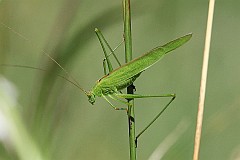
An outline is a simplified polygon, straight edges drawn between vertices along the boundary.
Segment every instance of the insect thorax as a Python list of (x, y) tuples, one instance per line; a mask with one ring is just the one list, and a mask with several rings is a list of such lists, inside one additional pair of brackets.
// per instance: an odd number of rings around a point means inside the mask
[(138, 73), (138, 74), (131, 77), (127, 79), (119, 81), (119, 82), (114, 83), (114, 85), (110, 84), (103, 80), (102, 81), (98, 81), (94, 87), (92, 89), (91, 93), (99, 97), (101, 97), (103, 95), (110, 95), (116, 93), (121, 90), (124, 89), (130, 85), (139, 77), (142, 72), (140, 73)]

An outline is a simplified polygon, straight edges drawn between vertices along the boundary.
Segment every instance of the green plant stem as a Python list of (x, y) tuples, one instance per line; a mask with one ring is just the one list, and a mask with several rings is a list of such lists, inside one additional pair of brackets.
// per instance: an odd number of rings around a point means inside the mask
[[(130, 4), (130, 0), (123, 0), (124, 20), (124, 30), (125, 48), (125, 62), (127, 63), (132, 60), (132, 46), (131, 27), (131, 19)], [(130, 154), (130, 160), (136, 160), (136, 152), (135, 133), (135, 122), (134, 105), (134, 101), (133, 99), (129, 99), (128, 101), (130, 105), (128, 105), (128, 114), (129, 132), (129, 136)], [(129, 94), (133, 94), (134, 90), (134, 86), (132, 85), (127, 88), (127, 93)]]

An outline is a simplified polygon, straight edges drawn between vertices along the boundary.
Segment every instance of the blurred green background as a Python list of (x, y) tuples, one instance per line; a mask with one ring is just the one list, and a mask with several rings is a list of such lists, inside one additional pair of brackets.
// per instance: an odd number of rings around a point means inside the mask
[[(47, 72), (38, 71), (24, 68), (0, 67), (1, 74), (16, 85), (19, 95), (18, 102), (20, 106), (18, 110), (29, 133), (39, 147), (39, 150), (51, 160), (81, 159), (88, 160), (93, 159), (102, 160), (111, 159), (118, 160), (129, 159), (128, 126), (126, 113), (112, 110), (104, 99), (98, 98), (94, 106), (88, 103), (86, 96), (78, 89), (66, 81), (56, 76), (58, 74), (65, 75), (51, 60), (42, 53), (42, 49), (50, 54), (61, 64), (77, 79), (83, 88), (90, 89), (103, 74), (102, 65), (103, 54), (94, 31), (95, 26), (100, 28), (112, 47), (114, 47), (123, 40), (122, 1), (102, 0), (94, 1), (84, 0), (80, 1), (76, 0), (23, 0), (19, 1), (5, 0), (0, 2), (0, 21), (25, 36), (29, 40), (24, 40), (21, 36), (14, 34), (12, 30), (0, 25), (0, 64), (24, 65), (46, 69)], [(151, 49), (192, 31), (193, 37), (190, 42), (167, 56), (163, 60), (144, 72), (136, 82), (137, 93), (146, 94), (177, 93), (177, 97), (171, 106), (160, 118), (139, 140), (137, 151), (138, 160), (147, 160), (158, 146), (162, 145), (162, 159), (167, 160), (177, 159), (181, 160), (192, 159), (201, 70), (202, 58), (206, 25), (208, 5), (208, 0), (132, 0), (132, 9), (133, 57), (137, 57)], [(216, 0), (208, 78), (200, 156), (200, 159), (209, 160), (217, 159), (222, 160), (228, 159), (233, 160), (240, 158), (240, 130), (239, 126), (240, 116), (240, 79), (239, 70), (240, 17), (239, 19), (240, 2), (235, 0)], [(163, 99), (139, 99), (135, 101), (137, 133), (143, 128), (167, 101)], [(1, 143), (0, 150), (0, 159), (8, 160), (19, 159), (14, 147)], [(124, 61), (124, 48), (122, 45), (117, 51), (120, 61)], [(171, 139), (173, 144), (165, 142)], [(168, 137), (173, 134), (175, 138)]]

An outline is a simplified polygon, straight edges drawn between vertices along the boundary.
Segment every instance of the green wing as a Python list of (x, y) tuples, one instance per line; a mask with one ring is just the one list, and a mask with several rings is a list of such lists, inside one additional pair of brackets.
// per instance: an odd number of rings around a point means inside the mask
[(114, 86), (120, 83), (124, 83), (125, 82), (132, 77), (140, 73), (150, 67), (157, 62), (165, 55), (169, 52), (181, 46), (191, 39), (192, 35), (193, 34), (188, 34), (184, 36), (183, 36), (172, 41), (162, 46), (153, 49), (142, 56), (133, 60), (118, 68), (114, 70), (109, 74), (100, 79), (100, 83), (103, 83), (109, 86)]

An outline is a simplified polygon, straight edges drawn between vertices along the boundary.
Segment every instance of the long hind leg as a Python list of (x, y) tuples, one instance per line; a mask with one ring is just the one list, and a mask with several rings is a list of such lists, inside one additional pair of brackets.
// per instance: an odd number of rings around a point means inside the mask
[(137, 139), (154, 123), (162, 114), (174, 100), (176, 97), (176, 95), (175, 94), (171, 94), (157, 95), (147, 95), (131, 94), (115, 94), (116, 97), (129, 99), (142, 98), (169, 98), (167, 97), (171, 98), (170, 100), (163, 108), (149, 123), (136, 137), (136, 142), (137, 144)]
[[(112, 64), (109, 58), (110, 55), (113, 55), (115, 59), (119, 66), (121, 66), (121, 64), (116, 55), (114, 52), (123, 42), (123, 41), (114, 49), (112, 49), (107, 41), (99, 29), (98, 30), (96, 27), (95, 32), (98, 38), (101, 45), (102, 49), (104, 53), (105, 59), (104, 57), (103, 63), (104, 73), (105, 75), (109, 73), (113, 70)], [(105, 48), (104, 44), (105, 42), (105, 44), (108, 48), (110, 50), (110, 54), (107, 54), (107, 52)], [(107, 70), (108, 67), (108, 72)]]

